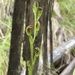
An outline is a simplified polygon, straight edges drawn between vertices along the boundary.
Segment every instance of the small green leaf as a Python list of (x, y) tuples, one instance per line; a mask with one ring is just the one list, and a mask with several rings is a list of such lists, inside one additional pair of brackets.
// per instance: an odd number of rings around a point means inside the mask
[(36, 31), (38, 32), (40, 28), (40, 24), (39, 20), (36, 24)]
[(37, 46), (35, 49), (36, 51), (35, 50), (35, 55), (37, 58), (40, 54), (40, 50)]
[(26, 32), (28, 36), (31, 36), (32, 32), (32, 28), (30, 24), (26, 29)]
[(36, 26), (35, 37), (36, 37), (40, 29), (40, 23), (39, 20), (36, 24)]
[(36, 1), (33, 5), (33, 11), (34, 15), (36, 15), (38, 7), (38, 3)]
[(37, 16), (37, 22), (39, 20), (41, 16), (43, 11), (41, 7), (38, 7)]
[(74, 68), (73, 75), (75, 75), (75, 70)]
[(33, 64), (34, 65), (37, 58), (40, 54), (40, 50), (37, 46), (35, 49), (35, 53), (33, 61), (32, 65)]

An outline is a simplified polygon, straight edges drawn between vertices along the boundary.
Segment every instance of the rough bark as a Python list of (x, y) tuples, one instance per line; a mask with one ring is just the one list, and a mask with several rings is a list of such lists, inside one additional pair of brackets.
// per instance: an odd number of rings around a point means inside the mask
[(25, 4), (25, 0), (15, 0), (14, 8), (13, 19), (12, 26), (11, 39), (10, 53), (9, 58), (9, 64), (8, 71), (7, 75), (20, 75), (19, 68), (20, 64), (20, 60), (21, 46), (22, 38), (23, 32), (23, 28), (24, 18)]
[(40, 2), (40, 6), (44, 9), (43, 10), (42, 16), (40, 21), (41, 23), (43, 36), (43, 73), (45, 73), (45, 75), (48, 75), (48, 71), (47, 73), (46, 68), (48, 63), (47, 52), (47, 32), (48, 20), (48, 0), (42, 0), (44, 1), (41, 0)]
[(48, 13), (49, 25), (50, 29), (49, 27), (50, 31), (49, 34), (50, 32), (50, 61), (51, 59), (50, 63), (51, 73), (52, 73), (53, 61), (53, 37), (52, 24), (52, 19), (51, 21), (52, 16), (53, 4), (53, 0), (50, 0), (48, 6), (49, 4), (48, 9), (49, 12)]

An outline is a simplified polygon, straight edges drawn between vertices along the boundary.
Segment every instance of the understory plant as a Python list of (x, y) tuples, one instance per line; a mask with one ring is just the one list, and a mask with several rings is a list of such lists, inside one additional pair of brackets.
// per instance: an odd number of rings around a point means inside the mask
[(72, 7), (75, 7), (75, 0), (67, 0), (69, 1), (65, 0), (60, 0), (62, 1), (59, 0), (60, 7), (61, 13), (63, 17), (64, 21), (63, 19), (62, 25), (66, 27), (69, 31), (72, 31), (75, 35), (75, 9)]
[(4, 31), (3, 36), (0, 40), (0, 75), (6, 75), (8, 67), (8, 58), (9, 54), (10, 40), (10, 35), (11, 27), (12, 19), (8, 16), (6, 19), (8, 20), (4, 21), (6, 20), (0, 20), (0, 25), (1, 23), (4, 28), (2, 29), (6, 31), (5, 32)]
[[(30, 57), (31, 57), (29, 61), (27, 61), (28, 71), (28, 75), (32, 75), (33, 70), (34, 68), (35, 62), (40, 53), (40, 48), (37, 47), (35, 52), (34, 50), (34, 43), (37, 35), (40, 29), (40, 24), (39, 20), (42, 14), (42, 8), (40, 7), (39, 6), (37, 2), (34, 2), (33, 7), (34, 21), (34, 28), (31, 27), (33, 26), (29, 25), (26, 29), (26, 32), (29, 38), (30, 48)], [(32, 30), (32, 28), (33, 29), (33, 33)]]

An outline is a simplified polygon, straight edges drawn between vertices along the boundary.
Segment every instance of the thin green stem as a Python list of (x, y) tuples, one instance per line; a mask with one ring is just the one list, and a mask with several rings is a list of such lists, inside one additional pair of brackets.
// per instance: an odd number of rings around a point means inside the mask
[(36, 36), (36, 34), (35, 36), (36, 32), (36, 16), (35, 14), (34, 23), (34, 41)]
[(30, 51), (31, 55), (31, 65), (33, 61), (33, 43), (30, 43), (30, 49), (31, 53)]

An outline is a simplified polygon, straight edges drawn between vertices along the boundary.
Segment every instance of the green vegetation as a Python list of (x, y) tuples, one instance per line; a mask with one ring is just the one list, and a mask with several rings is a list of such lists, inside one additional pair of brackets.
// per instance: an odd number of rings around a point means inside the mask
[(68, 28), (73, 32), (75, 33), (74, 28), (75, 30), (75, 20), (74, 22), (75, 18), (75, 8), (74, 10), (75, 4), (75, 0), (60, 0), (59, 2), (62, 15), (64, 19), (64, 23), (63, 21), (62, 25)]
[[(2, 29), (6, 31), (2, 34), (5, 36), (1, 39), (0, 40), (0, 75), (6, 75), (7, 70), (8, 66), (8, 58), (9, 54), (10, 42), (10, 36), (11, 26), (11, 22), (12, 20), (10, 16), (10, 12), (14, 10), (10, 10), (12, 9), (14, 0), (0, 0), (0, 26), (3, 26), (4, 28)], [(3, 30), (1, 30), (1, 31), (2, 31)], [(0, 35), (0, 37), (1, 37), (1, 36)], [(1, 27), (0, 28), (1, 29)]]
[(29, 72), (28, 71), (29, 74), (27, 75), (32, 75), (32, 74), (34, 67), (36, 59), (39, 55), (40, 51), (40, 48), (36, 48), (36, 52), (34, 49), (34, 44), (35, 40), (40, 28), (40, 22), (38, 21), (40, 17), (42, 14), (42, 9), (38, 7), (38, 3), (35, 2), (33, 6), (34, 20), (34, 36), (32, 36), (33, 32), (32, 34), (32, 26), (29, 25), (26, 29), (26, 32), (29, 37), (30, 46), (30, 50), (31, 56), (30, 55), (31, 59), (32, 60), (27, 61), (28, 70)]
[[(10, 17), (10, 11), (13, 11), (13, 4), (14, 0), (0, 0), (0, 12), (1, 14), (2, 12), (2, 16), (0, 13), (0, 25), (1, 24), (7, 27), (6, 32), (3, 39), (0, 39), (0, 75), (6, 75), (8, 64), (9, 49), (10, 47), (10, 41), (11, 27), (12, 19)], [(62, 23), (62, 25), (68, 29), (68, 27), (70, 31), (71, 30), (75, 35), (75, 30), (74, 32), (75, 26), (75, 7), (74, 9), (75, 5), (75, 0), (59, 0), (60, 7), (62, 16), (63, 16), (64, 20)], [(29, 38), (30, 36), (31, 49), (31, 53), (33, 54), (33, 46), (35, 39), (36, 36), (39, 30), (40, 25), (39, 27), (40, 22), (39, 24), (38, 19), (40, 18), (41, 14), (38, 14), (38, 16), (36, 16), (36, 12), (38, 7), (38, 3), (36, 7), (34, 5), (34, 12), (33, 10), (35, 19), (34, 28), (34, 37), (32, 37), (30, 33)], [(32, 63), (36, 61), (33, 61), (35, 57), (36, 60), (35, 56), (31, 55), (31, 58), (33, 62)], [(30, 65), (30, 63), (27, 64), (31, 66), (29, 67), (33, 67)], [(36, 54), (37, 56), (39, 55), (37, 54)], [(33, 40), (33, 43), (31, 43), (32, 42)], [(29, 70), (31, 71), (30, 68)], [(6, 7), (6, 11), (5, 9)], [(6, 20), (3, 20), (4, 19)]]
[(0, 23), (7, 27), (7, 30), (5, 35), (3, 39), (1, 40), (0, 41), (0, 75), (6, 75), (8, 64), (8, 60), (9, 52), (10, 42), (10, 38), (11, 24), (11, 18), (7, 18), (9, 19), (6, 21), (1, 21), (0, 19)]

